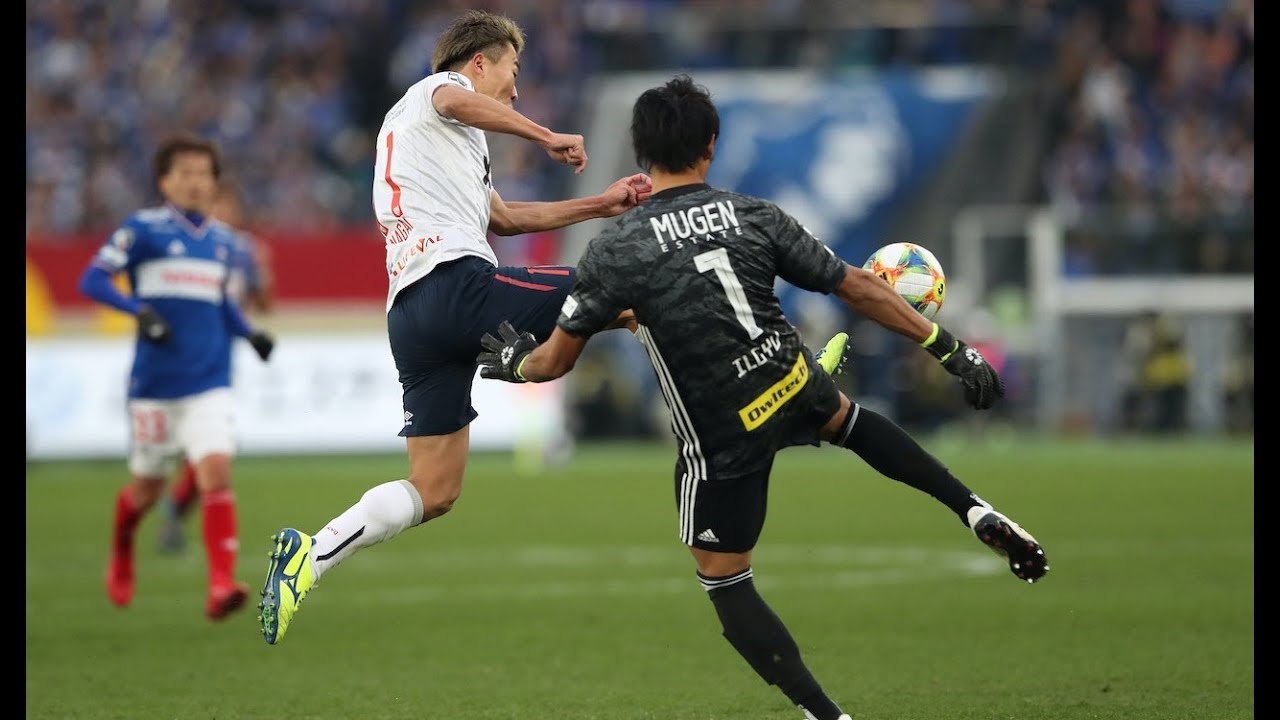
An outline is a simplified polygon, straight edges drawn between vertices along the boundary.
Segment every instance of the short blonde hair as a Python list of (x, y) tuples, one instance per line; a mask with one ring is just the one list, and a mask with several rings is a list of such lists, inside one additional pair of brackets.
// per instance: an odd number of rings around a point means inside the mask
[(524, 32), (511, 18), (479, 10), (470, 10), (455, 20), (439, 37), (432, 58), (432, 73), (454, 69), (460, 63), (469, 60), (477, 52), (483, 52), (488, 59), (495, 61), (499, 60), (509, 43), (518, 55), (524, 47)]

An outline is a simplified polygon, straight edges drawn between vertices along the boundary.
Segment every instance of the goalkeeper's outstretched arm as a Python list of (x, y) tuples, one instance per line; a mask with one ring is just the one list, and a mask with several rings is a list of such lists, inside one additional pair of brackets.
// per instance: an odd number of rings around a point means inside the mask
[(574, 336), (557, 327), (553, 331), (547, 341), (539, 345), (528, 354), (515, 368), (518, 379), (530, 382), (544, 382), (560, 378), (572, 370), (586, 345), (588, 338)]
[(487, 332), (481, 339), (481, 344), (484, 349), (477, 357), (481, 377), (516, 383), (550, 381), (566, 375), (573, 367), (589, 337), (578, 337), (570, 334), (557, 327), (545, 343), (540, 344), (531, 333), (517, 331), (507, 320), (499, 324), (499, 338)]
[[(546, 342), (540, 345), (531, 333), (518, 331), (506, 320), (499, 325), (499, 338), (487, 332), (480, 342), (485, 350), (476, 357), (481, 377), (519, 383), (526, 382), (545, 382), (560, 378), (572, 370), (591, 335), (578, 336), (556, 327)], [(634, 312), (627, 308), (601, 330), (626, 328), (634, 333), (638, 327)]]
[(916, 341), (940, 362), (947, 371), (958, 378), (963, 386), (966, 401), (977, 409), (988, 409), (1005, 393), (1004, 383), (979, 352), (937, 324), (923, 317), (887, 284), (869, 271), (847, 265), (845, 276), (835, 293), (850, 308), (890, 330)]
[(934, 331), (934, 324), (925, 318), (892, 289), (890, 285), (872, 273), (863, 269), (847, 265), (844, 277), (835, 292), (836, 296), (849, 307), (860, 315), (876, 322), (887, 329), (909, 338), (918, 343), (925, 343)]

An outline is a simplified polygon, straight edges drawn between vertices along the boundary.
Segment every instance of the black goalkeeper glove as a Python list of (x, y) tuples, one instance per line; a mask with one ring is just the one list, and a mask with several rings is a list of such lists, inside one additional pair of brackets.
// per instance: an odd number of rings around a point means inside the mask
[(256, 330), (246, 337), (248, 341), (263, 362), (267, 361), (273, 350), (274, 346), (274, 339), (264, 331)]
[(539, 344), (535, 337), (529, 332), (518, 333), (510, 323), (504, 320), (499, 326), (500, 340), (488, 332), (482, 337), (481, 344), (487, 350), (476, 356), (482, 378), (495, 379), (516, 383), (527, 382), (519, 371), (524, 360)]
[(138, 311), (136, 316), (138, 325), (138, 331), (141, 337), (156, 344), (161, 344), (167, 341), (171, 334), (171, 328), (161, 315), (149, 307), (143, 306)]
[(944, 368), (959, 379), (963, 387), (966, 402), (978, 410), (991, 408), (996, 399), (1005, 395), (1004, 383), (979, 351), (956, 338), (946, 330), (934, 323), (934, 333), (922, 346), (942, 363)]

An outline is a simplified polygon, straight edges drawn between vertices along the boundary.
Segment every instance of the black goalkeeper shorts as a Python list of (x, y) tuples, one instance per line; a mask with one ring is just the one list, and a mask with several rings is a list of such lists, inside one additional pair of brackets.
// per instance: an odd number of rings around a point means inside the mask
[(679, 516), (681, 540), (687, 545), (705, 550), (730, 553), (746, 552), (753, 549), (761, 534), (766, 517), (771, 461), (755, 472), (737, 478), (697, 480), (678, 470), (675, 479), (676, 502)]

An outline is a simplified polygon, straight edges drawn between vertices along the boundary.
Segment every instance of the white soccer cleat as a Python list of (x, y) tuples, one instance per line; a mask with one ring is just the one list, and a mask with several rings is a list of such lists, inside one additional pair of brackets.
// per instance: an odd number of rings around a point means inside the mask
[(970, 527), (976, 537), (999, 556), (1007, 560), (1011, 570), (1017, 577), (1030, 583), (1040, 580), (1050, 569), (1044, 550), (1033, 536), (1003, 514), (987, 506), (980, 505), (970, 508), (966, 516)]

